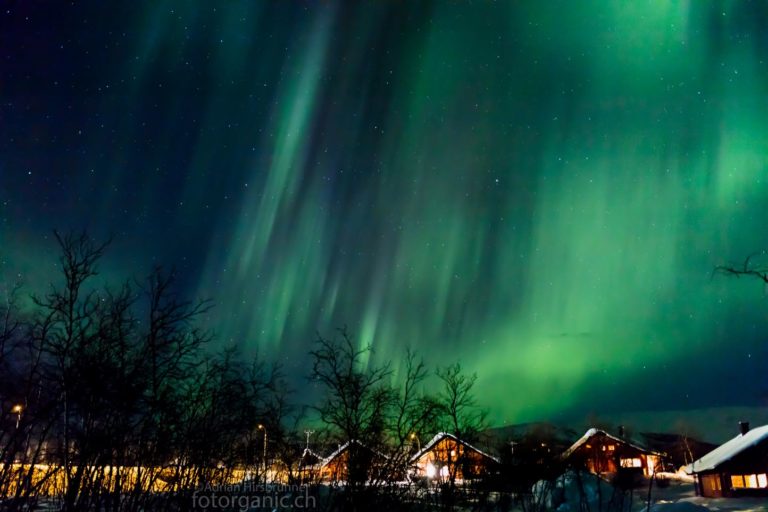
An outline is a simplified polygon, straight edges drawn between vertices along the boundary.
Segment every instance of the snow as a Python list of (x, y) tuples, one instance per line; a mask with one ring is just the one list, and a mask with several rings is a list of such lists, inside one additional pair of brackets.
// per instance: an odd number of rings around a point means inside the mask
[(715, 499), (711, 498), (696, 497), (694, 498), (687, 498), (674, 502), (660, 502), (653, 505), (650, 509), (651, 512), (708, 512), (712, 511), (723, 512), (768, 512), (768, 504), (765, 498), (719, 498)]
[(568, 471), (551, 483), (540, 481), (533, 486), (533, 494), (538, 497), (538, 503), (544, 507), (533, 508), (559, 512), (574, 512), (588, 510), (624, 510), (630, 512), (708, 512), (768, 512), (768, 498), (708, 498), (696, 496), (694, 485), (689, 481), (678, 479), (670, 479), (667, 486), (659, 487), (655, 482), (652, 488), (650, 510), (646, 501), (648, 489), (647, 484), (635, 490), (630, 504), (625, 501), (622, 508), (613, 487), (606, 481), (592, 474), (583, 472), (578, 475), (573, 471)]
[(348, 441), (341, 445), (332, 453), (326, 457), (321, 461), (321, 466), (325, 467), (346, 450), (351, 444), (355, 444), (372, 452), (379, 456), (385, 458), (389, 458), (388, 456), (376, 450), (369, 447), (356, 439), (352, 439), (354, 440)]
[(415, 462), (426, 453), (438, 442), (444, 438), (449, 438), (482, 455), (498, 463), (500, 462), (499, 459), (458, 438), (452, 434), (445, 432), (440, 432), (433, 437), (424, 447), (411, 457), (411, 462)]
[(591, 438), (596, 435), (601, 434), (613, 440), (618, 443), (622, 443), (630, 446), (640, 451), (657, 455), (661, 455), (630, 441), (612, 435), (602, 430), (594, 428), (590, 428), (584, 435), (562, 454), (561, 458), (566, 459), (581, 446)]
[(679, 501), (681, 502), (667, 503), (660, 503), (653, 505), (650, 509), (651, 512), (708, 512), (710, 509), (704, 506), (693, 503), (689, 501)]
[[(568, 471), (559, 477), (552, 483), (540, 481), (533, 485), (532, 492), (542, 506), (547, 510), (554, 510), (558, 512), (574, 512), (584, 510), (583, 504), (587, 504), (589, 510), (608, 510), (611, 499), (615, 496), (614, 489), (609, 483), (591, 473)], [(602, 506), (597, 506), (600, 501)]]
[[(344, 451), (347, 449), (350, 444), (350, 440), (338, 446), (337, 450), (336, 450), (326, 457), (322, 459), (321, 466), (325, 466), (335, 459), (337, 457)], [(359, 443), (356, 439), (351, 442)]]
[(685, 467), (685, 471), (690, 474), (713, 470), (723, 463), (728, 461), (745, 450), (767, 439), (768, 439), (768, 425), (764, 425), (750, 430), (745, 434), (740, 434), (691, 464)]

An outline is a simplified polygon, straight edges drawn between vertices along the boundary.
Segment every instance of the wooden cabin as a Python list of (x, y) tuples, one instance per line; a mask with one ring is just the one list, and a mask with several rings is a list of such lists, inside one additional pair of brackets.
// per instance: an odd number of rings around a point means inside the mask
[(356, 440), (352, 440), (343, 444), (335, 451), (323, 460), (319, 469), (319, 479), (324, 482), (346, 482), (350, 480), (350, 474), (357, 475), (359, 481), (366, 481), (373, 477), (379, 468), (385, 465), (387, 456), (371, 448)]
[(438, 434), (413, 456), (410, 460), (415, 476), (445, 481), (451, 478), (455, 480), (467, 480), (481, 477), (496, 472), (500, 463), (498, 459), (464, 441), (449, 433), (443, 432)]
[(740, 434), (686, 467), (685, 471), (695, 477), (697, 495), (709, 497), (768, 496), (768, 425), (749, 430), (749, 423), (740, 423)]
[(309, 448), (305, 448), (299, 461), (298, 468), (298, 477), (301, 483), (310, 483), (315, 482), (319, 479), (321, 467), (323, 460), (321, 457)]
[(636, 474), (648, 477), (653, 475), (662, 463), (663, 454), (653, 451), (625, 438), (622, 431), (618, 437), (601, 430), (592, 427), (562, 455), (562, 459), (573, 466), (583, 468), (594, 474), (602, 475), (611, 474), (616, 475), (621, 473), (628, 474)]

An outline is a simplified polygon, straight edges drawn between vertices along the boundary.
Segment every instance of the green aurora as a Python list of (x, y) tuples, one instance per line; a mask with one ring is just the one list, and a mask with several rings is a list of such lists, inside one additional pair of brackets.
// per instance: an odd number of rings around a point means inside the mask
[(758, 283), (712, 276), (712, 268), (768, 247), (768, 4), (755, 1), (585, 1), (507, 2), (253, 2), (155, 1), (58, 7), (61, 24), (42, 6), (17, 5), (4, 24), (14, 30), (5, 38), (0, 136), (0, 257), (5, 281), (51, 269), (50, 228), (83, 227), (117, 236), (107, 275), (120, 275), (161, 262), (179, 264), (192, 294), (213, 297), (217, 305), (210, 320), (221, 340), (282, 360), (301, 389), (313, 334), (346, 324), (380, 361), (398, 360), (410, 345), (436, 365), (457, 360), (479, 375), (479, 395), (497, 423), (611, 411), (759, 403), (765, 386), (765, 299)]

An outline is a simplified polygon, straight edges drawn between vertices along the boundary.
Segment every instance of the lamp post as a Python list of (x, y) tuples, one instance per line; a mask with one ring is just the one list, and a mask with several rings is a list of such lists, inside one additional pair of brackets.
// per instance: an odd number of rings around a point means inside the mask
[(263, 430), (264, 434), (263, 445), (263, 457), (264, 479), (265, 487), (267, 482), (267, 430), (264, 424), (258, 424), (258, 429)]
[(418, 450), (420, 453), (421, 449), (420, 440), (417, 434), (415, 433), (411, 433), (410, 436), (410, 438), (412, 442), (415, 440), (417, 444)]
[(23, 406), (21, 404), (17, 404), (12, 407), (11, 412), (16, 414), (17, 415), (16, 428), (17, 430), (19, 428), (21, 416), (23, 410)]

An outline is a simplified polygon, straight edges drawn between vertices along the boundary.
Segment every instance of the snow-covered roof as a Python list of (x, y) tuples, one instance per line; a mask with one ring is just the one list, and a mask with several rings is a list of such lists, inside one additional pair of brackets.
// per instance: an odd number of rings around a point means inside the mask
[(321, 466), (325, 466), (328, 464), (346, 450), (349, 446), (352, 443), (369, 450), (374, 453), (384, 458), (388, 458), (386, 455), (378, 451), (367, 446), (358, 440), (356, 439), (352, 439), (354, 440), (348, 441), (341, 445), (332, 453), (322, 460)]
[(323, 458), (318, 454), (309, 448), (305, 448), (302, 454), (301, 459), (301, 463), (307, 460), (312, 460), (316, 461), (306, 465), (316, 465), (322, 462)]
[(745, 434), (740, 434), (687, 466), (684, 468), (686, 473), (691, 474), (707, 471), (714, 470), (720, 465), (730, 460), (737, 455), (750, 448), (760, 443), (768, 438), (768, 425), (764, 425), (750, 430)]
[(449, 438), (482, 455), (492, 460), (497, 463), (500, 463), (499, 459), (479, 449), (465, 441), (462, 440), (450, 433), (446, 432), (440, 432), (433, 437), (424, 447), (411, 457), (410, 462), (414, 463), (422, 456), (433, 448), (435, 444), (445, 438)]
[(628, 445), (640, 451), (656, 455), (662, 455), (638, 444), (629, 440), (614, 436), (602, 430), (595, 428), (591, 428), (586, 431), (586, 433), (562, 454), (561, 459), (566, 459), (571, 456), (574, 452), (594, 436), (601, 434), (616, 442)]

